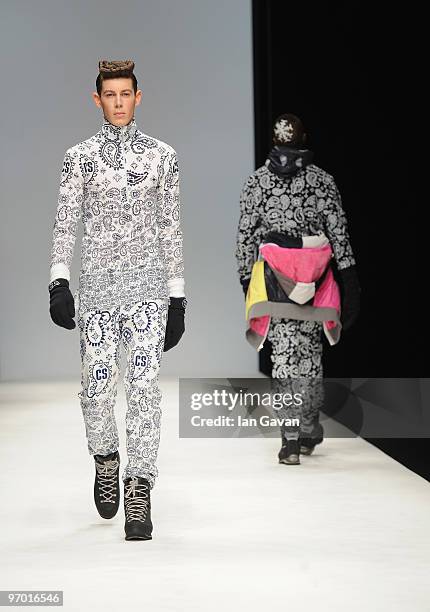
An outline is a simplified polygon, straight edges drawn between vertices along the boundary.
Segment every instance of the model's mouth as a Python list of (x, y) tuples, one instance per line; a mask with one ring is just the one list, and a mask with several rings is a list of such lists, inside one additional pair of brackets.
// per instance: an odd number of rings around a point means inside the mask
[(120, 115), (124, 115), (126, 113), (115, 113), (116, 116)]

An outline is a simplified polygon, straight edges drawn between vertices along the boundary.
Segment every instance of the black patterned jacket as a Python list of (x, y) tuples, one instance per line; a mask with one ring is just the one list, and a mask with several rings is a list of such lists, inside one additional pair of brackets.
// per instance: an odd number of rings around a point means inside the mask
[(269, 170), (266, 162), (246, 179), (240, 195), (240, 212), (235, 253), (240, 281), (250, 278), (253, 264), (258, 256), (258, 246), (269, 231), (276, 231), (298, 237), (315, 235), (323, 233), (328, 237), (334, 254), (334, 259), (339, 270), (355, 265), (355, 258), (351, 247), (346, 218), (339, 191), (332, 176), (321, 168), (312, 163), (300, 169), (291, 177), (281, 177)]

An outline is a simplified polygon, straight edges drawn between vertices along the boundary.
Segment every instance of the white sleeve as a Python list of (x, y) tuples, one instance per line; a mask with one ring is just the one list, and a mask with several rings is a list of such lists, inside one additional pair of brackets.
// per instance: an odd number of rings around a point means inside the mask
[(60, 277), (70, 280), (70, 272), (77, 232), (78, 223), (81, 218), (84, 195), (84, 178), (80, 167), (78, 153), (71, 148), (66, 151), (63, 162), (60, 183), (57, 207), (53, 228), (50, 275), (50, 281)]
[(159, 221), (160, 227), (160, 239), (161, 247), (167, 270), (167, 277), (169, 297), (185, 297), (184, 280), (183, 239), (181, 225), (180, 188), (179, 172), (177, 156), (175, 151), (171, 150), (166, 156), (164, 163), (163, 195), (162, 210)]

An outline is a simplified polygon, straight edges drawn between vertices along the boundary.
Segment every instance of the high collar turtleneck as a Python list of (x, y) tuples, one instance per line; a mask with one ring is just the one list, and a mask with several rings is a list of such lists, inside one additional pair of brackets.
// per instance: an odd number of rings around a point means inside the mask
[(113, 124), (105, 118), (104, 119), (101, 130), (104, 136), (110, 140), (118, 140), (124, 142), (132, 139), (137, 129), (136, 121), (134, 115), (131, 121), (127, 125), (121, 126), (117, 126)]

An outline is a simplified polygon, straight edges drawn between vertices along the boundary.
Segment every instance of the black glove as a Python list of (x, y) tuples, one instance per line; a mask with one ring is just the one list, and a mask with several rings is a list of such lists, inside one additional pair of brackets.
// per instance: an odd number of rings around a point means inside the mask
[(52, 321), (56, 324), (70, 330), (75, 328), (76, 324), (73, 318), (75, 315), (75, 310), (74, 299), (69, 287), (69, 281), (66, 279), (60, 278), (53, 281), (49, 284), (50, 302), (50, 313)]
[(360, 309), (360, 296), (361, 290), (358, 279), (355, 265), (339, 270), (340, 279), (341, 301), (341, 317), (342, 329), (345, 331), (351, 327), (358, 317)]
[(165, 352), (177, 345), (185, 330), (184, 318), (187, 301), (185, 297), (170, 297), (170, 302), (168, 310), (168, 318), (166, 328), (164, 347)]
[(246, 296), (250, 282), (251, 279), (249, 278), (246, 279), (242, 278), (240, 280), (245, 297)]

